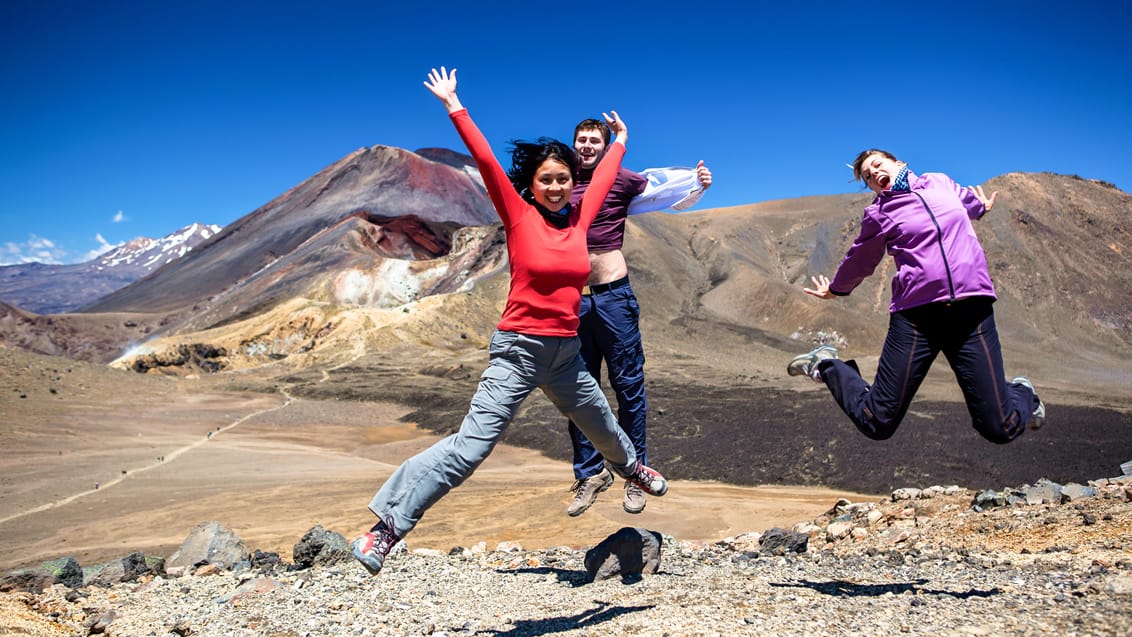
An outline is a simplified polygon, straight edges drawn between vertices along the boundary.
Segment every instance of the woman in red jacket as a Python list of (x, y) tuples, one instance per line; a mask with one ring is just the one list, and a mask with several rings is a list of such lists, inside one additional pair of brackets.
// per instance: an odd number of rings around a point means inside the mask
[(578, 425), (607, 460), (612, 470), (657, 497), (668, 490), (664, 477), (638, 460), (632, 444), (619, 426), (599, 386), (583, 365), (576, 334), (581, 293), (590, 272), (586, 234), (618, 172), (628, 132), (615, 111), (605, 118), (618, 137), (596, 170), (586, 195), (576, 207), (570, 204), (576, 162), (572, 148), (552, 139), (515, 143), (510, 171), (505, 172), (456, 95), (456, 70), (451, 71), (433, 69), (424, 85), (440, 99), (477, 164), (489, 196), (503, 223), (509, 255), (511, 283), (505, 309), (489, 346), (489, 361), (459, 431), (404, 462), (381, 487), (368, 506), (380, 521), (353, 544), (353, 554), (372, 574), (378, 574), (391, 547), (413, 529), (427, 509), (453, 488), (462, 483), (489, 454), (525, 398), (538, 387), (562, 413)]

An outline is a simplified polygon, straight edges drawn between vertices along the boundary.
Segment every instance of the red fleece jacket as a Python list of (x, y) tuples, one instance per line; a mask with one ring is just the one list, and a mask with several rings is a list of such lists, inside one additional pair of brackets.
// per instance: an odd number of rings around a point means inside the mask
[(506, 305), (497, 329), (539, 336), (574, 336), (577, 332), (581, 290), (586, 283), (590, 270), (586, 235), (616, 177), (626, 148), (620, 143), (613, 143), (595, 170), (589, 186), (580, 203), (572, 208), (566, 228), (557, 228), (544, 218), (542, 214), (516, 192), (507, 175), (496, 159), (487, 141), (468, 115), (465, 108), (449, 115), (461, 137), (477, 164), (489, 196), (503, 223), (509, 254), (511, 283)]

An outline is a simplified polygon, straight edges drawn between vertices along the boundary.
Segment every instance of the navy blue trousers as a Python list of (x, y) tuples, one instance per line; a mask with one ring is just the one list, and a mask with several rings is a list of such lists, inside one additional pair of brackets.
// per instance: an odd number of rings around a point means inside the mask
[(977, 297), (950, 303), (934, 303), (891, 314), (889, 329), (879, 362), (875, 380), (871, 386), (863, 380), (854, 361), (826, 360), (818, 364), (822, 378), (841, 407), (863, 434), (872, 439), (883, 440), (892, 436), (904, 417), (915, 394), (938, 354), (942, 352), (952, 369), (961, 388), (975, 429), (987, 440), (1003, 445), (1023, 434), (1039, 399), (1027, 386), (1007, 382), (1005, 377), (1000, 344), (993, 313), (993, 298)]
[[(624, 278), (624, 283), (615, 288), (581, 296), (578, 336), (581, 344), (580, 354), (589, 373), (600, 383), (603, 361), (607, 369), (608, 380), (616, 398), (618, 422), (632, 443), (638, 459), (647, 466), (646, 429), (647, 403), (644, 381), (644, 368), (645, 358), (639, 326), (640, 308), (628, 280)], [(603, 468), (603, 458), (581, 431), (570, 421), (569, 428), (573, 449), (573, 466), (575, 479), (584, 479), (599, 474)]]

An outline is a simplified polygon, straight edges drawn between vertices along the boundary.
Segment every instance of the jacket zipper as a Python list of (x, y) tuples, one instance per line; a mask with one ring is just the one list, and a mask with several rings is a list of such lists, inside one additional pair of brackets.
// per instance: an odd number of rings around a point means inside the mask
[(912, 191), (915, 196), (920, 199), (929, 215), (937, 231), (937, 241), (947, 276), (949, 290), (950, 302), (954, 302), (956, 298), (951, 270), (944, 247), (942, 230), (932, 210), (925, 200), (918, 192)]

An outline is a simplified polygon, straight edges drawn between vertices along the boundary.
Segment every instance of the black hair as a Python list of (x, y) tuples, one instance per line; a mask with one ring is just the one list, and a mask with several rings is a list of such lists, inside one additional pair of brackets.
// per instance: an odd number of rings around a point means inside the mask
[(538, 168), (548, 159), (559, 161), (568, 167), (571, 175), (575, 175), (577, 170), (577, 162), (575, 154), (572, 148), (555, 139), (547, 137), (540, 137), (534, 142), (519, 140), (511, 140), (511, 152), (512, 164), (507, 173), (514, 188), (530, 202), (531, 198), (529, 189)]

